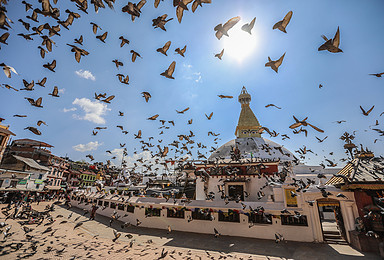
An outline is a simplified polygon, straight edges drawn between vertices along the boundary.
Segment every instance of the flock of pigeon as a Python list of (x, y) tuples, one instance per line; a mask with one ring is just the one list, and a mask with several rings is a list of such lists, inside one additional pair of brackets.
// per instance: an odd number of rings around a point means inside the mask
[[(74, 9), (78, 8), (76, 12), (68, 9), (64, 11), (59, 9), (57, 0), (39, 0), (39, 6), (35, 6), (25, 1), (21, 1), (25, 6), (26, 17), (17, 20), (22, 24), (26, 31), (17, 35), (28, 41), (41, 39), (42, 43), (38, 48), (42, 59), (46, 59), (46, 55), (50, 53), (55, 45), (54, 37), (61, 37), (62, 29), (69, 30), (72, 24), (80, 21), (82, 16), (87, 15), (89, 11), (89, 0), (72, 0)], [(173, 150), (173, 155), (182, 162), (194, 157), (200, 160), (206, 160), (208, 152), (213, 152), (217, 148), (211, 147), (210, 151), (207, 145), (194, 141), (194, 132), (178, 135), (178, 139), (163, 146), (161, 137), (170, 127), (175, 125), (173, 120), (158, 119), (160, 114), (156, 114), (146, 119), (160, 122), (159, 128), (161, 131), (156, 141), (154, 136), (146, 137), (149, 139), (144, 142), (141, 129), (134, 135), (134, 139), (141, 139), (141, 151), (150, 151), (152, 159), (156, 158), (156, 164), (163, 163), (169, 152)], [(184, 11), (192, 10), (194, 12), (205, 4), (210, 4), (212, 0), (172, 0), (178, 22), (182, 22)], [(6, 31), (0, 35), (0, 46), (7, 45), (7, 41), (13, 21), (7, 15), (7, 0), (0, 0), (0, 29)], [(130, 2), (121, 8), (121, 12), (128, 14), (132, 21), (139, 19), (148, 1), (142, 0), (137, 3)], [(339, 47), (340, 43), (340, 32), (338, 27), (335, 36), (329, 40), (324, 34), (322, 38), (326, 41), (317, 49), (321, 51), (325, 50), (333, 53), (343, 52)], [(68, 43), (70, 51), (74, 53), (75, 59), (78, 63), (89, 54), (83, 45), (84, 39), (82, 35), (74, 39), (74, 44)], [(230, 30), (241, 20), (238, 16), (218, 25), (213, 28), (218, 41), (224, 36), (229, 37)], [(294, 117), (295, 122), (290, 126), (294, 134), (304, 133), (306, 137), (309, 131), (304, 127), (309, 126), (323, 134), (323, 130), (307, 122), (307, 118), (300, 120)], [(277, 29), (287, 34), (287, 28), (293, 16), (293, 12), (289, 11), (282, 20), (275, 23), (272, 29)], [(165, 14), (152, 20), (153, 27), (166, 31), (166, 24), (174, 19)], [(90, 0), (96, 13), (104, 7), (114, 8), (115, 0)], [(108, 32), (100, 33), (101, 28), (98, 24), (91, 22), (92, 30), (97, 40), (106, 43)], [(277, 73), (284, 60), (285, 52), (279, 59), (273, 60), (269, 57), (265, 66), (269, 67)], [(95, 93), (95, 99), (108, 104), (112, 103), (116, 95), (107, 95), (107, 93)], [(39, 119), (37, 126), (29, 125), (24, 128), (36, 135), (43, 134), (39, 128), (42, 124), (47, 125), (45, 121)], [(174, 61), (160, 75), (170, 79), (174, 79), (173, 73), (176, 67), (176, 61)], [(17, 70), (8, 64), (0, 63), (6, 76), (10, 78), (13, 74), (17, 74)], [(43, 97), (35, 98), (24, 97), (34, 107), (43, 108)], [(34, 91), (35, 82), (22, 79), (24, 88), (19, 90), (28, 92)], [(246, 33), (252, 34), (256, 18), (247, 23), (240, 28)], [(166, 56), (171, 44), (170, 40), (155, 51)], [(122, 84), (129, 85), (129, 76), (118, 72), (116, 76)], [(48, 70), (55, 72), (56, 66), (56, 60), (51, 60), (42, 66)], [(187, 45), (176, 48), (175, 52), (182, 57), (186, 56)], [(119, 36), (120, 47), (128, 46), (130, 41), (123, 36)], [(130, 50), (132, 63), (142, 56), (137, 51)], [(265, 131), (272, 137), (276, 137), (280, 134), (263, 126), (261, 131)], [(147, 103), (152, 98), (151, 93), (145, 91), (141, 94)], [(54, 98), (59, 98), (59, 90), (56, 85), (50, 94)], [(52, 23), (38, 24), (41, 16), (51, 19)], [(141, 165), (151, 172), (154, 165), (152, 161)], [(44, 88), (47, 81), (47, 76), (35, 83)], [(368, 116), (375, 106), (373, 106), (367, 110), (360, 106), (364, 116)], [(117, 69), (125, 64), (121, 61), (115, 58), (113, 62)], [(208, 132), (214, 137), (213, 142), (217, 146), (219, 133)], [(92, 132), (94, 136), (107, 127), (96, 127)], [(9, 90), (19, 91), (17, 88), (8, 84), (1, 84)], [(128, 154), (125, 144), (120, 144), (124, 157)], [(124, 135), (128, 134), (127, 130), (121, 125), (117, 125)], [(234, 98), (232, 96), (217, 94), (220, 99)], [(222, 60), (224, 49), (214, 56)], [(175, 110), (179, 114), (183, 114), (189, 110), (188, 107), (181, 110)], [(214, 111), (205, 115), (208, 121), (212, 119)], [(154, 0), (154, 7), (158, 8), (161, 0)], [(383, 130), (375, 128), (373, 130), (383, 136)], [(14, 114), (14, 117), (27, 117), (27, 115)], [(92, 162), (94, 158), (92, 154), (86, 155)], [(282, 109), (274, 104), (269, 104), (265, 107), (273, 106), (278, 109)], [(384, 73), (371, 74), (380, 78)], [(282, 135), (283, 139), (291, 139), (287, 134)], [(193, 124), (193, 119), (188, 119), (188, 125)], [(316, 137), (319, 142), (323, 142), (327, 137), (321, 139)], [(119, 116), (124, 116), (124, 112), (119, 111)], [(126, 165), (126, 161), (123, 160), (122, 165)], [(110, 149), (106, 153), (112, 154)], [(112, 163), (107, 159), (107, 164)], [(375, 125), (379, 125), (378, 120)], [(116, 159), (115, 155), (112, 159)]]
[[(152, 257), (151, 259), (162, 259), (168, 256), (174, 258), (187, 258), (192, 255), (190, 250), (186, 252), (179, 250), (167, 250), (163, 247), (159, 249), (156, 245), (150, 245), (154, 242), (150, 239), (143, 243), (136, 241), (136, 237), (129, 233), (124, 234), (128, 241), (127, 245), (125, 244), (116, 243), (123, 233), (127, 229), (128, 225), (122, 225), (121, 228), (113, 227), (112, 231), (113, 237), (112, 241), (100, 239), (99, 234), (92, 236), (86, 237), (84, 233), (80, 231), (75, 233), (83, 224), (87, 222), (86, 211), (81, 215), (71, 211), (67, 216), (61, 209), (58, 213), (56, 207), (61, 205), (62, 201), (56, 201), (51, 204), (47, 204), (43, 210), (37, 210), (34, 205), (28, 209), (28, 207), (23, 207), (17, 203), (11, 204), (1, 208), (1, 217), (5, 219), (0, 224), (0, 228), (3, 238), (0, 248), (0, 256), (21, 259), (36, 258), (40, 259), (55, 258), (76, 259), (89, 258), (109, 258), (112, 254), (114, 258), (121, 256), (126, 259), (134, 259), (126, 257), (129, 256), (141, 258)], [(204, 254), (210, 255), (211, 253), (207, 251)], [(168, 227), (168, 233), (173, 231)]]

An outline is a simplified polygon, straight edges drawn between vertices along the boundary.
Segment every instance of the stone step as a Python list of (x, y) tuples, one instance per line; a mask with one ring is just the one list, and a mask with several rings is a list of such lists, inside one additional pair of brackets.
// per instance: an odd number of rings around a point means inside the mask
[(335, 238), (341, 238), (341, 235), (339, 234), (324, 234), (324, 237)]
[(331, 244), (341, 244), (346, 245), (348, 244), (341, 236), (339, 232), (324, 232), (323, 234), (325, 242)]
[(331, 244), (335, 244), (348, 245), (348, 244), (345, 240), (341, 239), (337, 240), (330, 239), (332, 240), (326, 239), (325, 238), (325, 243)]
[(338, 231), (324, 231), (323, 234), (326, 235), (332, 235), (330, 236), (335, 235), (336, 235), (340, 236), (340, 232)]

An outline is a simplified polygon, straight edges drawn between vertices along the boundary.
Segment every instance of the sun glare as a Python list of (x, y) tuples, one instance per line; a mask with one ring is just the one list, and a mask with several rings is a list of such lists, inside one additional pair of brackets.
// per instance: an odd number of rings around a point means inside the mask
[(240, 27), (236, 27), (229, 31), (229, 37), (225, 36), (222, 37), (224, 52), (224, 57), (229, 56), (234, 59), (241, 63), (244, 60), (252, 54), (256, 48), (257, 42), (254, 30), (252, 31), (252, 35), (240, 29)]

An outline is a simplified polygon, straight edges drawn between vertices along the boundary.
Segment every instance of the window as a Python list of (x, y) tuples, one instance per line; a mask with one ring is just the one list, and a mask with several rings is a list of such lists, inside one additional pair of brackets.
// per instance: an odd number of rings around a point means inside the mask
[(38, 179), (42, 179), (43, 174), (39, 174), (39, 175)]
[(281, 221), (282, 225), (287, 225), (304, 226), (308, 226), (307, 219), (308, 218), (304, 215), (300, 215), (300, 217), (289, 215), (281, 215)]
[(98, 206), (102, 206), (103, 201), (102, 200), (98, 200)]
[(110, 208), (115, 209), (116, 207), (116, 203), (112, 202), (111, 201)]
[(16, 187), (16, 186), (18, 182), (19, 181), (11, 181), (10, 183), (10, 187)]
[(127, 208), (127, 212), (134, 213), (134, 211), (135, 207), (131, 205), (128, 205)]
[(145, 208), (145, 216), (148, 217), (160, 217), (161, 215), (161, 209), (159, 208)]
[(211, 220), (211, 212), (209, 210), (205, 210), (199, 209), (196, 208), (193, 212), (192, 210), (192, 219), (197, 220)]
[(35, 185), (36, 189), (39, 189), (40, 185), (41, 184), (37, 184)]
[(220, 211), (219, 214), (219, 221), (228, 222), (240, 222), (240, 217), (239, 213), (232, 210), (228, 210), (228, 212), (224, 212)]
[(248, 216), (248, 222), (251, 223), (268, 224), (272, 224), (272, 215), (259, 214), (254, 212), (251, 212)]
[(167, 217), (172, 218), (184, 218), (184, 211), (182, 208), (181, 210), (173, 208), (174, 209), (167, 209)]
[(124, 211), (125, 205), (123, 204), (118, 204), (118, 210), (120, 210)]
[(108, 207), (109, 206), (109, 202), (105, 201), (104, 203), (104, 207)]

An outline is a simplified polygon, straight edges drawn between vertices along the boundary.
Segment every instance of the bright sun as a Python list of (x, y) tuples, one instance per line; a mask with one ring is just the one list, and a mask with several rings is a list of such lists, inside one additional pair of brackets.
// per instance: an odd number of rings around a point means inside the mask
[(257, 43), (254, 30), (252, 30), (252, 35), (242, 30), (240, 26), (235, 27), (228, 31), (229, 37), (225, 36), (222, 37), (224, 52), (223, 59), (225, 56), (229, 56), (239, 62), (241, 62), (252, 54), (256, 47)]

